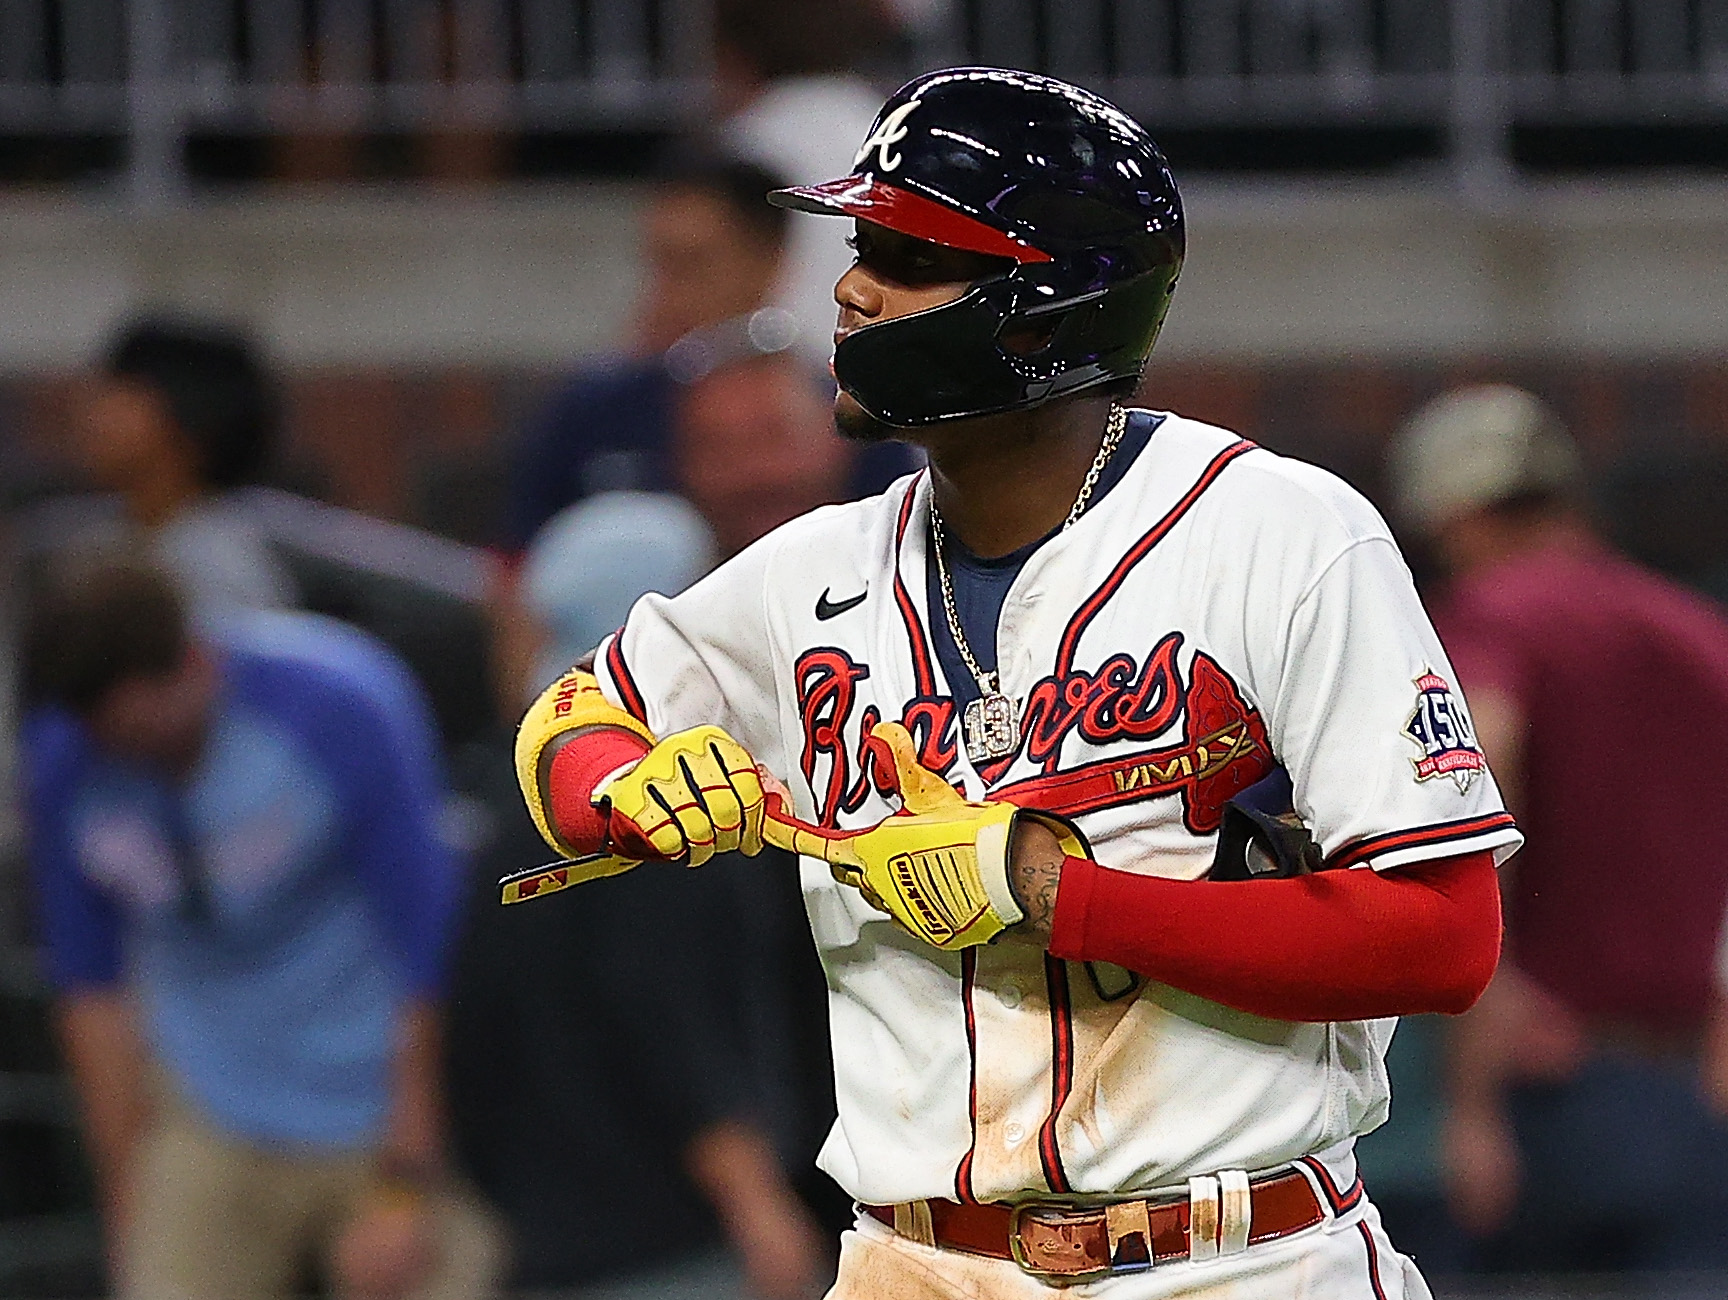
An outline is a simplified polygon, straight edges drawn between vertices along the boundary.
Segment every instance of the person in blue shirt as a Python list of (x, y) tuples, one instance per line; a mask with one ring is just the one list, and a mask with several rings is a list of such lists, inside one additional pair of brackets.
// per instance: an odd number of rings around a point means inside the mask
[(337, 622), (299, 613), (248, 613), (193, 628), (168, 577), (132, 560), (87, 557), (64, 564), (43, 583), (25, 634), (26, 687), (34, 703), (22, 733), (32, 866), (57, 1025), (79, 1099), (120, 1295), (198, 1300), (290, 1295), (311, 1258), (340, 1289), (381, 1297), (484, 1294), (495, 1265), (485, 1218), (454, 1189), (443, 1160), (436, 1004), (460, 883), (455, 858), (434, 827), (442, 793), (428, 711), (406, 669), (375, 641)]

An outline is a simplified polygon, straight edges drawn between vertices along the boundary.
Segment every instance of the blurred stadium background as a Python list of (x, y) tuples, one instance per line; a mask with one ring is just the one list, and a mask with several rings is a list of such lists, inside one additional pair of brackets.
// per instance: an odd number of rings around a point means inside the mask
[[(245, 324), (264, 342), (288, 386), (287, 450), (276, 481), (357, 515), (284, 514), (281, 535), (320, 605), (384, 629), (434, 682), (452, 746), (485, 725), (480, 599), (511, 439), (562, 372), (621, 343), (640, 275), (636, 239), (644, 176), (658, 147), (709, 120), (715, 103), (714, 11), (702, 0), (0, 0), (0, 503), (12, 514), (77, 485), (65, 450), (81, 377), (116, 323), (143, 308), (178, 308)], [(891, 39), (834, 58), (883, 91), (921, 68), (972, 61), (1045, 70), (1094, 87), (1143, 119), (1166, 146), (1190, 208), (1190, 261), (1145, 388), (1148, 403), (1223, 423), (1269, 445), (1325, 464), (1378, 497), (1384, 442), (1406, 413), (1443, 386), (1468, 378), (1509, 378), (1550, 398), (1584, 445), (1609, 531), (1638, 557), (1728, 599), (1728, 0), (881, 0)], [(55, 1075), (17, 882), (18, 826), (10, 811), (0, 825), (7, 876), (0, 977), (0, 1295), (73, 1294), (94, 1269), (95, 1247), (66, 1095)], [(1523, 1284), (1505, 1294), (1728, 1294), (1728, 1284), (1597, 1280)]]

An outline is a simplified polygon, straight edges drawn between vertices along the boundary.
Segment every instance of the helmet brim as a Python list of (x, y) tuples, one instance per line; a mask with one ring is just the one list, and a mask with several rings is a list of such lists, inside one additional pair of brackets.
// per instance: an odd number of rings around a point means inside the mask
[(771, 192), (767, 200), (776, 206), (820, 215), (853, 217), (942, 246), (1011, 259), (1020, 263), (1052, 262), (1053, 256), (946, 204), (864, 175), (852, 175), (814, 185), (791, 187)]

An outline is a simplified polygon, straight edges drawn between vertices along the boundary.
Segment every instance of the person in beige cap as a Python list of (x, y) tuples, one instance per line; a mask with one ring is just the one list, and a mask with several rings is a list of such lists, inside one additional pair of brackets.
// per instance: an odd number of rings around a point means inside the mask
[(1728, 775), (1728, 749), (1702, 739), (1728, 733), (1728, 623), (1714, 605), (1610, 549), (1589, 523), (1582, 458), (1558, 416), (1530, 392), (1491, 384), (1447, 393), (1420, 410), (1396, 436), (1390, 461), (1396, 506), (1406, 526), (1430, 544), (1447, 577), (1432, 614), (1472, 705), (1477, 736), (1529, 843), (1501, 873), (1507, 932), (1501, 969), (1487, 995), (1454, 1026), (1443, 1146), (1449, 1203), (1458, 1222), (1481, 1243), (1483, 1264), (1504, 1269), (1728, 1268), (1728, 1122), (1705, 1100), (1728, 1074), (1723, 1000), (1713, 977), (1718, 930), (1728, 899), (1728, 855), (1709, 852)]
[(1583, 467), (1576, 445), (1553, 412), (1533, 394), (1509, 385), (1491, 384), (1452, 390), (1423, 407), (1406, 425), (1393, 445), (1392, 471), (1399, 512), (1405, 524), (1422, 532), (1452, 574), (1467, 572), (1511, 549), (1580, 533), (1587, 528), (1582, 512)]

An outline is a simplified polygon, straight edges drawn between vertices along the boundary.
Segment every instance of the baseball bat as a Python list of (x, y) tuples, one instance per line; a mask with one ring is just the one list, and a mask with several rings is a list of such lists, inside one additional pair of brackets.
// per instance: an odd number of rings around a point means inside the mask
[[(859, 867), (861, 863), (847, 841), (863, 832), (827, 830), (796, 818), (787, 808), (785, 797), (779, 789), (771, 789), (763, 806), (762, 839), (768, 844), (794, 854), (818, 858), (838, 867)], [(589, 881), (623, 873), (639, 865), (641, 860), (600, 852), (544, 864), (508, 874), (499, 881), (502, 904), (513, 904), (557, 892)]]

